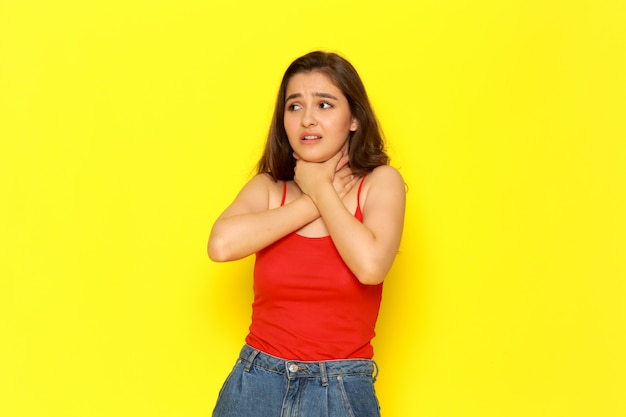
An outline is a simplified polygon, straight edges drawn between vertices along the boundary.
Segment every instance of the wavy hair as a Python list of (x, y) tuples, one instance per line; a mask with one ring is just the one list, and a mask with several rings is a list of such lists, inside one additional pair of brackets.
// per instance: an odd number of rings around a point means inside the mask
[(282, 78), (263, 155), (259, 161), (257, 168), (257, 173), (267, 173), (275, 180), (291, 181), (294, 177), (295, 160), (293, 156), (293, 150), (290, 146), (284, 125), (284, 117), (287, 85), (289, 81), (296, 73), (319, 72), (324, 74), (340, 89), (347, 99), (352, 116), (358, 120), (358, 127), (356, 131), (350, 132), (349, 143), (349, 164), (354, 174), (361, 176), (372, 171), (375, 167), (389, 164), (389, 158), (385, 151), (384, 137), (368, 97), (364, 86), (355, 68), (345, 59), (337, 54), (319, 51), (313, 51), (293, 61), (287, 69)]

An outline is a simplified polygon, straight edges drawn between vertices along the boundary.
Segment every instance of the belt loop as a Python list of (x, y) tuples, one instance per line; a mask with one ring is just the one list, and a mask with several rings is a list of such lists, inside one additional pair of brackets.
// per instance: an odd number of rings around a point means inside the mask
[(256, 357), (260, 352), (258, 350), (254, 349), (253, 349), (251, 353), (246, 360), (246, 364), (244, 367), (245, 372), (249, 372), (251, 368), (253, 362)]
[(327, 387), (329, 384), (327, 373), (326, 364), (325, 362), (321, 362), (319, 363), (320, 369), (322, 386)]
[(376, 382), (377, 377), (379, 373), (379, 367), (377, 363), (373, 360), (371, 360), (372, 363), (374, 367), (374, 373), (372, 377), (374, 383), (375, 382)]

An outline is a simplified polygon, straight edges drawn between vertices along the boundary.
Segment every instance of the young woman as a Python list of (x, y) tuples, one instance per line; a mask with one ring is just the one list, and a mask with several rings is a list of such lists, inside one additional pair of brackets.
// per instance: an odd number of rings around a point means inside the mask
[(258, 165), (258, 174), (245, 185), (232, 203), (215, 222), (208, 243), (209, 257), (215, 261), (233, 261), (256, 253), (252, 320), (246, 342), (235, 366), (221, 390), (213, 417), (349, 416), (354, 417), (380, 416), (379, 408), (373, 385), (375, 379), (372, 340), (380, 305), (383, 281), (391, 266), (400, 244), (405, 208), (405, 185), (398, 171), (389, 166), (381, 132), (360, 77), (348, 61), (334, 53), (312, 52), (297, 59), (289, 66), (282, 79), (264, 153)]

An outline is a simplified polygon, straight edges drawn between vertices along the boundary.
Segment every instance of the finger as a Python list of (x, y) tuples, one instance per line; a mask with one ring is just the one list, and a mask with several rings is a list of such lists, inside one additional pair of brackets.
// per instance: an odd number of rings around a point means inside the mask
[[(337, 168), (337, 170), (335, 173), (335, 175), (342, 174), (350, 174), (352, 173), (352, 169), (350, 169), (350, 165), (346, 164), (343, 164), (343, 166)], [(340, 162), (341, 164), (341, 161)]]
[(348, 155), (343, 155), (339, 161), (336, 169), (339, 170), (345, 167), (346, 167), (349, 162), (349, 158)]
[(339, 171), (336, 172), (335, 177), (336, 177), (341, 180), (343, 180), (350, 177), (354, 177), (353, 173), (352, 172), (349, 168), (350, 167), (345, 167)]
[(337, 171), (343, 167), (344, 166), (345, 166), (348, 161), (348, 159), (344, 156), (342, 152), (340, 151), (332, 157), (329, 161), (331, 163), (335, 165), (335, 171)]
[(342, 178), (344, 181), (346, 185), (347, 185), (358, 182), (357, 181), (357, 176), (356, 176), (351, 173)]

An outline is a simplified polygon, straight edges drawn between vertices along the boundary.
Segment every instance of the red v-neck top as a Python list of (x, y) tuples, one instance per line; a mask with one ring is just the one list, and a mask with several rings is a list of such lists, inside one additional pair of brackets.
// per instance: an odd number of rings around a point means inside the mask
[[(359, 358), (371, 359), (373, 355), (371, 341), (375, 335), (375, 327), (382, 295), (382, 283), (377, 285), (362, 285), (344, 262), (334, 245), (330, 236), (315, 238), (301, 236), (294, 232), (257, 253), (254, 274), (254, 300), (252, 306), (252, 320), (246, 343), (264, 352), (284, 359), (308, 361)], [(354, 216), (360, 221), (364, 220), (359, 202)], [(357, 199), (359, 199), (363, 181), (360, 182)], [(285, 186), (283, 200), (286, 193)]]

